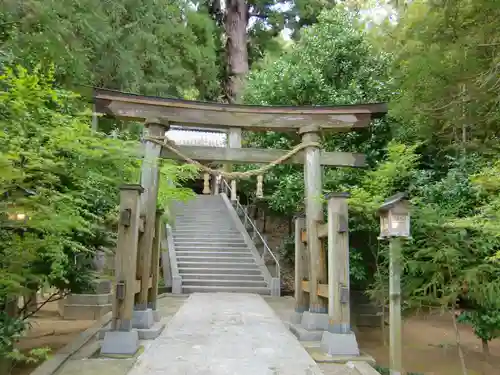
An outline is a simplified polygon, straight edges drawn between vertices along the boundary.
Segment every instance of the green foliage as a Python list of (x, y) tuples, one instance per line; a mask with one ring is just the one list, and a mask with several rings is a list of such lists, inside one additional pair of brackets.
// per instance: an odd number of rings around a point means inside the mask
[(194, 88), (197, 92), (197, 98), (214, 99), (218, 96), (218, 68), (216, 51), (217, 41), (214, 34), (215, 25), (209, 17), (192, 9), (187, 2), (178, 0), (126, 0), (114, 1), (88, 0), (39, 0), (29, 1), (8, 0), (0, 2), (0, 48), (12, 57), (13, 62), (31, 68), (42, 62), (56, 64), (55, 76), (58, 82), (67, 85), (91, 85), (142, 93), (144, 94), (182, 97), (185, 92)]
[[(385, 54), (376, 53), (367, 41), (361, 28), (351, 13), (338, 9), (322, 12), (317, 23), (303, 30), (300, 40), (278, 59), (269, 59), (250, 75), (244, 99), (247, 103), (270, 105), (324, 105), (347, 104), (369, 101), (382, 101), (388, 96), (383, 83), (385, 78), (387, 61)], [(278, 166), (266, 175), (264, 187), (270, 207), (273, 211), (291, 215), (302, 210), (304, 189), (303, 174), (300, 168), (292, 166)], [(333, 137), (324, 137), (323, 143), (326, 150), (366, 151), (372, 159), (379, 151), (375, 149), (385, 142), (388, 127), (386, 122), (375, 123), (371, 136), (368, 132), (356, 134), (340, 135)], [(289, 149), (299, 141), (295, 135), (269, 132), (256, 134), (245, 134), (246, 145), (253, 147)], [(333, 170), (325, 171), (325, 190), (335, 189), (342, 183), (350, 180), (358, 173)], [(374, 137), (373, 133), (383, 135), (378, 139)]]
[[(90, 130), (90, 113), (75, 93), (54, 88), (54, 70), (44, 72), (38, 67), (32, 74), (22, 67), (4, 68), (4, 74), (0, 76), (0, 130), (0, 277), (0, 311), (7, 311), (0, 323), (0, 357), (23, 358), (14, 348), (14, 344), (26, 327), (23, 316), (17, 316), (17, 303), (12, 307), (12, 300), (47, 283), (63, 292), (87, 292), (94, 276), (90, 263), (96, 251), (114, 247), (114, 235), (112, 225), (116, 220), (119, 185), (138, 181), (140, 161), (137, 156), (137, 142), (111, 137)], [(193, 176), (193, 169), (184, 167), (165, 161), (162, 168), (162, 177), (173, 183), (160, 191), (160, 204), (167, 205), (169, 200), (187, 197), (186, 191), (175, 189), (180, 180)], [(38, 353), (34, 353), (23, 360), (29, 360)]]
[(498, 105), (498, 73), (500, 58), (500, 49), (497, 20), (500, 15), (500, 9), (496, 0), (486, 0), (472, 1), (467, 0), (428, 2), (430, 1), (412, 1), (401, 15), (400, 20), (385, 39), (384, 49), (392, 51), (395, 57), (392, 72), (394, 87), (397, 93), (391, 105), (393, 115), (404, 120), (405, 126), (398, 129), (399, 136), (409, 140), (421, 139), (433, 144), (443, 150), (461, 148), (465, 147), (470, 150), (487, 151), (490, 145), (497, 142), (500, 111)]
[(486, 343), (500, 336), (500, 309), (497, 307), (493, 307), (482, 307), (479, 309), (472, 311), (466, 311), (461, 314), (460, 315), (457, 320), (462, 323), (470, 324), (472, 327), (476, 336)]

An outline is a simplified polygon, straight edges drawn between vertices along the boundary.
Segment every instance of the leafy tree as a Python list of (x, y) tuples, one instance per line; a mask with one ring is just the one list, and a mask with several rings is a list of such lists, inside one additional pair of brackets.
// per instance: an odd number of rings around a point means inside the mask
[(435, 162), (446, 165), (445, 155), (463, 150), (486, 152), (497, 142), (499, 128), (498, 91), (498, 76), (500, 45), (497, 31), (500, 8), (495, 0), (482, 0), (478, 1), (459, 0), (455, 1), (413, 1), (400, 13), (399, 22), (388, 29), (384, 42), (384, 49), (392, 52), (394, 56), (394, 65), (391, 72), (396, 96), (392, 102), (392, 114), (403, 121), (405, 125), (398, 128), (398, 136), (406, 140), (423, 140), (435, 150)]
[[(244, 98), (247, 103), (269, 105), (324, 105), (347, 104), (374, 101), (382, 101), (388, 97), (384, 85), (387, 62), (386, 56), (375, 51), (367, 41), (361, 28), (357, 26), (355, 16), (339, 8), (322, 13), (318, 23), (304, 30), (300, 40), (278, 59), (272, 60), (251, 73)], [(289, 215), (301, 210), (303, 193), (303, 176), (301, 168), (290, 166), (278, 166), (266, 175), (265, 187), (271, 209)], [(324, 148), (330, 151), (337, 150), (367, 152), (372, 160), (380, 153), (389, 136), (387, 122), (377, 121), (370, 132), (354, 133), (323, 138)], [(287, 149), (298, 143), (299, 139), (296, 135), (271, 132), (246, 135), (246, 144), (254, 147)], [(331, 189), (341, 181), (351, 179), (359, 172), (333, 169), (325, 171), (325, 189)]]
[[(127, 141), (90, 130), (90, 115), (76, 93), (54, 88), (54, 70), (44, 73), (40, 68), (30, 74), (25, 68), (6, 68), (0, 79), (0, 85), (3, 89), (0, 95), (0, 236), (0, 358), (23, 359), (13, 346), (26, 327), (26, 310), (17, 308), (18, 297), (45, 284), (52, 285), (63, 293), (87, 291), (94, 276), (89, 263), (96, 251), (114, 247), (114, 235), (111, 223), (116, 220), (119, 185), (138, 181), (139, 164), (136, 141)], [(174, 185), (164, 187), (161, 194), (161, 204), (168, 204), (169, 200), (186, 197), (184, 191), (175, 188), (180, 179), (192, 176), (192, 169), (165, 162), (161, 174)]]
[(483, 351), (485, 354), (489, 354), (489, 342), (494, 339), (500, 336), (500, 311), (498, 307), (486, 306), (482, 306), (478, 309), (464, 312), (457, 318), (459, 322), (471, 324), (476, 336), (481, 339)]
[(0, 3), (0, 48), (12, 57), (13, 61), (31, 69), (39, 63), (55, 63), (56, 68), (55, 75), (57, 82), (67, 85), (90, 85), (154, 95), (182, 97), (186, 91), (197, 90), (196, 98), (213, 99), (218, 96), (216, 41), (214, 37), (214, 22), (205, 14), (196, 12), (186, 2), (179, 0), (122, 0), (113, 2), (94, 0), (41, 0), (27, 1), (7, 0)]

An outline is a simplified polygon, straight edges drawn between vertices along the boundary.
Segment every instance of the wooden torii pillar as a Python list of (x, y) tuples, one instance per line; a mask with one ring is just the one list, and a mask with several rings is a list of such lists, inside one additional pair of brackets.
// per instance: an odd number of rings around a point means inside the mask
[(141, 170), (140, 184), (123, 186), (120, 195), (120, 208), (119, 227), (115, 265), (115, 290), (112, 323), (109, 331), (105, 333), (101, 353), (105, 355), (134, 355), (139, 347), (139, 339), (152, 339), (158, 336), (163, 329), (157, 307), (159, 273), (160, 247), (163, 232), (161, 222), (162, 210), (157, 208), (157, 199), (159, 183), (159, 162), (162, 146), (149, 140), (148, 137), (164, 137), (169, 123), (156, 118), (151, 118), (145, 121), (145, 136), (144, 155)]
[[(280, 150), (241, 148), (241, 137), (236, 134), (242, 130), (287, 132), (300, 133), (303, 143), (312, 143), (309, 147), (286, 160), (286, 164), (304, 164), (306, 216), (304, 223), (307, 231), (309, 263), (305, 268), (303, 264), (297, 266), (304, 270), (308, 268), (309, 280), (309, 296), (308, 315), (311, 319), (310, 324), (317, 327), (325, 320), (328, 327), (327, 302), (319, 297), (317, 293), (319, 284), (326, 283), (326, 262), (318, 238), (318, 225), (322, 220), (322, 191), (321, 166), (354, 167), (361, 167), (365, 165), (364, 155), (350, 153), (321, 151), (314, 143), (319, 141), (321, 132), (344, 132), (359, 128), (367, 127), (372, 118), (383, 116), (387, 111), (387, 105), (382, 103), (321, 107), (290, 107), (252, 106), (212, 103), (205, 103), (174, 99), (142, 96), (102, 89), (94, 89), (94, 99), (97, 112), (132, 120), (153, 118), (161, 118), (173, 123), (202, 128), (217, 128), (229, 130), (229, 147), (214, 147), (180, 146), (176, 147), (183, 155), (200, 162), (211, 162), (225, 164), (267, 164), (287, 154), (288, 150)], [(173, 159), (183, 159), (164, 147), (161, 151), (161, 157)], [(303, 311), (305, 300), (297, 300), (296, 311)], [(143, 308), (144, 297), (137, 301), (138, 306)]]

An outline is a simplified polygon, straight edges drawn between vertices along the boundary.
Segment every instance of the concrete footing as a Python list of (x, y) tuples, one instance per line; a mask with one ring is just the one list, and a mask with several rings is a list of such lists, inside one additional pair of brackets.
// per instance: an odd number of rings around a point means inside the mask
[(299, 324), (290, 324), (289, 328), (292, 333), (297, 337), (299, 341), (319, 341), (323, 338), (322, 337), (324, 331), (320, 330), (308, 330), (303, 327)]
[(327, 330), (329, 325), (329, 315), (326, 313), (314, 313), (306, 311), (302, 315), (301, 323), (302, 327), (308, 330)]
[(101, 345), (101, 349), (100, 354), (106, 356), (133, 356), (138, 351), (139, 347), (139, 336), (137, 330), (132, 330), (130, 331), (109, 331), (105, 333), (103, 341)]
[(289, 319), (290, 323), (295, 324), (300, 324), (301, 322), (303, 313), (301, 312), (293, 311), (290, 315)]
[(334, 333), (325, 331), (322, 336), (320, 347), (322, 351), (331, 356), (359, 356), (360, 353), (356, 337), (353, 332), (347, 333)]
[(307, 311), (302, 313), (296, 312), (292, 313), (291, 317), (292, 321), (289, 327), (290, 331), (301, 341), (321, 341), (324, 331), (328, 329), (328, 325), (329, 319), (328, 314), (318, 313), (314, 313)]
[(161, 315), (158, 309), (153, 309), (152, 312), (153, 312), (153, 316), (154, 322), (160, 322), (161, 320)]
[(148, 329), (153, 326), (155, 322), (153, 310), (149, 308), (148, 308), (144, 310), (134, 310), (133, 312), (132, 323), (132, 327), (138, 329)]

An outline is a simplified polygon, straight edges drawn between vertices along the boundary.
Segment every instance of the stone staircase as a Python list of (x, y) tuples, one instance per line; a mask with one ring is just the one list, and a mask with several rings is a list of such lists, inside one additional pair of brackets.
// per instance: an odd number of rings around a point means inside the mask
[(182, 293), (205, 292), (232, 292), (266, 294), (271, 294), (271, 278), (259, 256), (254, 245), (234, 209), (225, 195), (200, 195), (186, 203), (177, 203), (173, 208), (175, 218), (171, 229), (168, 249), (173, 278), (180, 277)]

